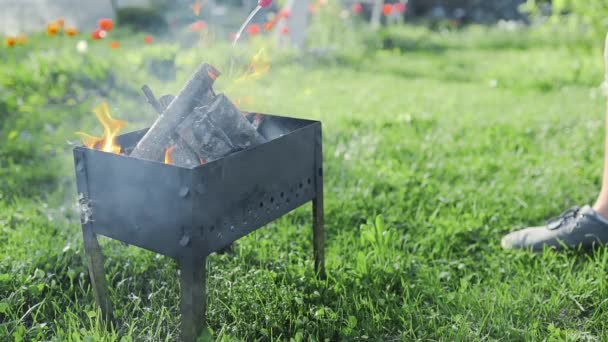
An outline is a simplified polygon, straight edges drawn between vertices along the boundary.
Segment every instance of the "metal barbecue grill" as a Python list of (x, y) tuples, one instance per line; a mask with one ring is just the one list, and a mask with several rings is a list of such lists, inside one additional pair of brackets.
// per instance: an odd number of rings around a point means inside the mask
[(267, 142), (193, 168), (187, 168), (134, 158), (127, 156), (147, 130), (138, 131), (118, 136), (116, 142), (122, 146), (125, 154), (114, 154), (79, 146), (73, 149), (85, 247), (92, 285), (96, 300), (105, 318), (112, 319), (112, 310), (103, 264), (103, 255), (97, 240), (98, 234), (174, 258), (178, 261), (180, 270), (181, 306), (181, 332), (183, 341), (194, 341), (205, 325), (205, 287), (206, 277), (205, 262), (208, 255), (227, 247), (236, 240), (310, 201), (313, 209), (313, 239), (315, 268), (320, 277), (324, 276), (323, 182), (321, 122), (270, 115), (256, 114), (261, 121), (257, 130), (266, 138)]

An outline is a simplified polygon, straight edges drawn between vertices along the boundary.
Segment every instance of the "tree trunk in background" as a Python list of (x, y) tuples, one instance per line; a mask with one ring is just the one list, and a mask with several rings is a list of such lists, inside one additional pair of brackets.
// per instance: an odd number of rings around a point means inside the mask
[(290, 45), (301, 50), (305, 48), (307, 30), (309, 15), (309, 10), (310, 0), (289, 0), (285, 8), (290, 11), (290, 16), (286, 22), (282, 22), (279, 26), (277, 32), (279, 40), (283, 39), (281, 32), (281, 28), (285, 25), (289, 28), (289, 33)]
[(372, 12), (370, 23), (370, 25), (373, 30), (377, 30), (380, 26), (381, 21), (382, 9), (383, 3), (384, 5), (384, 0), (375, 0)]

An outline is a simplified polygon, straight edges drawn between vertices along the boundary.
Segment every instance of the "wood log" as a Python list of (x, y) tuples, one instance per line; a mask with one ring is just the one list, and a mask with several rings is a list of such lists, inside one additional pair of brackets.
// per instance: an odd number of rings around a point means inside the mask
[[(171, 164), (189, 168), (195, 167), (201, 164), (201, 161), (195, 153), (184, 143), (178, 138), (173, 137), (170, 142), (169, 146), (165, 148), (165, 162), (167, 162), (167, 152), (171, 160)], [(153, 92), (149, 86), (143, 85), (142, 90), (148, 102), (158, 114), (162, 114), (166, 109), (170, 103), (175, 97), (172, 95), (165, 95), (157, 100)]]
[[(173, 138), (170, 143), (169, 147), (170, 151), (171, 164), (179, 166), (188, 168), (192, 168), (202, 164), (202, 162), (199, 158), (196, 153), (193, 152), (189, 146), (184, 143), (181, 139), (177, 138)], [(165, 149), (165, 153), (168, 151)]]
[(154, 109), (158, 114), (162, 114), (162, 113), (164, 109), (162, 109), (160, 104), (154, 95), (154, 94), (148, 85), (144, 85), (141, 89), (147, 99), (148, 102)]
[(257, 144), (263, 143), (265, 140), (257, 131), (238, 108), (224, 95), (220, 93), (210, 105), (196, 108), (193, 113), (184, 120), (177, 128), (176, 133), (202, 160), (207, 161), (218, 159), (234, 152), (248, 148)]
[(215, 97), (212, 88), (215, 79), (221, 74), (218, 70), (206, 63), (203, 63), (189, 81), (163, 112), (140, 141), (130, 155), (131, 156), (137, 158), (162, 162), (166, 148), (170, 145), (173, 133), (178, 125), (192, 112), (194, 108), (206, 105)]

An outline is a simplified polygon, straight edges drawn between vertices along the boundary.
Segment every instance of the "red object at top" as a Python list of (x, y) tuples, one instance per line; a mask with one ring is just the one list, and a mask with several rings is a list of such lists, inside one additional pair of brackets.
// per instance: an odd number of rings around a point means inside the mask
[(145, 35), (144, 38), (144, 42), (147, 44), (152, 44), (154, 41), (154, 37), (150, 35)]
[(258, 0), (258, 5), (263, 8), (267, 8), (268, 7), (272, 4), (272, 0)]
[(247, 27), (247, 33), (251, 36), (253, 36), (259, 33), (260, 33), (261, 29), (259, 24), (252, 24)]
[(93, 32), (92, 31), (91, 38), (94, 40), (99, 40), (103, 39), (106, 35), (106, 31), (105, 31), (101, 29), (98, 29)]
[(287, 19), (289, 18), (291, 14), (289, 9), (282, 9), (279, 13), (279, 17), (282, 18)]
[(390, 15), (392, 13), (393, 7), (391, 4), (384, 4), (383, 7), (383, 14), (386, 16)]
[(195, 32), (197, 32), (203, 30), (206, 26), (206, 25), (205, 21), (201, 20), (198, 20), (190, 25), (190, 31)]
[(110, 18), (103, 18), (98, 21), (98, 27), (103, 30), (106, 31), (111, 31), (113, 28), (113, 20)]
[(289, 28), (287, 26), (283, 26), (280, 31), (282, 35), (288, 35), (289, 33)]
[(361, 3), (354, 3), (352, 7), (352, 12), (356, 14), (358, 14), (362, 13), (363, 9), (363, 7)]
[(272, 30), (274, 27), (274, 22), (272, 21), (270, 21), (264, 24), (264, 26), (265, 30), (268, 31)]
[(403, 14), (406, 10), (406, 4), (400, 2), (393, 4), (393, 10), (398, 13), (401, 14)]

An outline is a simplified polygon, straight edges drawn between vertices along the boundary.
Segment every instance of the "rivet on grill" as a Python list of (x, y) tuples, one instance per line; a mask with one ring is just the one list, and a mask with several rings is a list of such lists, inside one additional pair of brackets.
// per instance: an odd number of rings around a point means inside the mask
[(186, 197), (189, 193), (189, 188), (184, 186), (185, 187), (180, 188), (179, 192), (179, 196), (182, 197)]
[(234, 231), (235, 230), (235, 226), (233, 225), (231, 225), (230, 228), (231, 231)]
[(187, 235), (183, 235), (179, 242), (179, 244), (183, 247), (185, 247), (189, 245), (190, 241), (190, 237)]

